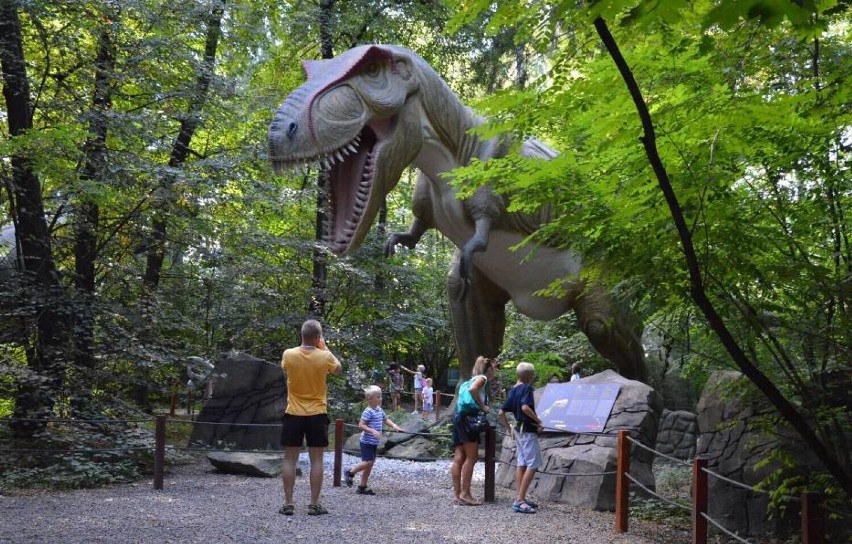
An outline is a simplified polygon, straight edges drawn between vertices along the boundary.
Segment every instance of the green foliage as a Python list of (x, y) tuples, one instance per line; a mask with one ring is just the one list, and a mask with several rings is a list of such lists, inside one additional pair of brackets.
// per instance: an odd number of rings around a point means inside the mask
[[(852, 258), (849, 247), (848, 212), (851, 195), (848, 182), (849, 95), (844, 86), (850, 31), (843, 3), (747, 1), (652, 2), (622, 1), (593, 2), (587, 7), (556, 1), (519, 11), (517, 2), (502, 2), (490, 11), (482, 3), (460, 3), (455, 24), (488, 17), (492, 33), (512, 25), (537, 70), (527, 90), (506, 89), (483, 98), (477, 105), (493, 120), (477, 131), (485, 137), (505, 133), (542, 138), (563, 153), (552, 162), (522, 158), (515, 154), (458, 170), (456, 180), (463, 195), (486, 183), (512, 198), (510, 209), (521, 211), (549, 208), (551, 217), (529, 240), (572, 249), (584, 256), (587, 278), (607, 284), (625, 296), (653, 324), (670, 330), (688, 371), (700, 382), (709, 370), (734, 367), (728, 352), (696, 310), (678, 233), (642, 146), (643, 131), (631, 97), (610, 57), (601, 49), (591, 20), (605, 18), (639, 85), (656, 130), (656, 145), (689, 229), (707, 295), (747, 356), (805, 416), (846, 473), (852, 462), (841, 437), (852, 425), (849, 408), (831, 392), (829, 383), (847, 383), (851, 323), (846, 290)], [(556, 282), (546, 294), (562, 294), (562, 282)]]

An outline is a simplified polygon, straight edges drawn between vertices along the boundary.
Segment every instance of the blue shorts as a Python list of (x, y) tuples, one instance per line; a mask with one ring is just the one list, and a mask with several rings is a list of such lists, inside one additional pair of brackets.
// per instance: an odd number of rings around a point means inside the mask
[(367, 444), (363, 442), (360, 442), (361, 460), (364, 461), (374, 461), (376, 457), (378, 445), (376, 444)]
[(531, 470), (537, 470), (542, 466), (543, 462), (538, 435), (533, 432), (519, 432), (516, 435), (516, 449), (517, 463), (518, 467), (525, 467)]

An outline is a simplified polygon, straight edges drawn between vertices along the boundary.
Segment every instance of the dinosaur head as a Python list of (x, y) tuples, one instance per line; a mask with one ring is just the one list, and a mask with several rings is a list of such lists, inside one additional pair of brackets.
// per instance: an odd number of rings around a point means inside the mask
[(414, 54), (399, 47), (368, 45), (352, 49), (332, 59), (304, 62), (307, 81), (291, 93), (277, 111), (269, 129), (270, 159), (277, 174), (287, 170), (299, 170), (313, 162), (328, 171), (331, 202), (331, 218), (330, 248), (337, 253), (344, 253), (358, 247), (366, 235), (386, 195), (395, 187), (405, 167), (415, 159), (422, 145), (422, 133), (419, 108), (410, 100), (419, 87)]

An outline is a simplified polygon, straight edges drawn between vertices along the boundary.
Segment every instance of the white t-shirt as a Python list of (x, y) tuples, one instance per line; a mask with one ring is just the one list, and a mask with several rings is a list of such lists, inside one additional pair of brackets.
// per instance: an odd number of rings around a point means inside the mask
[(433, 396), (434, 392), (433, 388), (427, 385), (423, 389), (422, 393), (424, 401), (424, 404), (429, 405), (433, 404)]

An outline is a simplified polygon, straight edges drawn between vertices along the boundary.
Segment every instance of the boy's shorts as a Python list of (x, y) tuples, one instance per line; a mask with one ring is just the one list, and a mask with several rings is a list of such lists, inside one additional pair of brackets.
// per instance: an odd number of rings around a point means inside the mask
[(542, 466), (543, 462), (541, 451), (537, 434), (532, 432), (518, 432), (516, 436), (517, 458), (517, 465), (520, 467), (526, 467), (527, 469), (536, 470)]
[(433, 409), (433, 404), (432, 402), (428, 402), (423, 404), (423, 411), (427, 412), (431, 412)]
[(376, 459), (377, 449), (378, 445), (374, 444), (367, 444), (363, 442), (359, 442), (360, 446), (361, 456), (361, 461), (372, 461)]
[(281, 446), (286, 447), (302, 447), (304, 441), (307, 443), (307, 447), (326, 447), (329, 445), (328, 436), (328, 431), (329, 419), (327, 414), (321, 414), (306, 416), (284, 414), (281, 436)]

